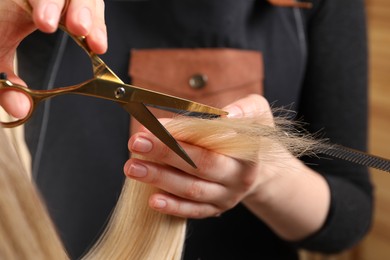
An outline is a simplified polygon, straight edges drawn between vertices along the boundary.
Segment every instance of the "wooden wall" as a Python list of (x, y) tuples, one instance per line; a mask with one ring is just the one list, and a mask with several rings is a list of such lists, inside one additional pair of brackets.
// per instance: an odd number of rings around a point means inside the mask
[[(370, 67), (370, 132), (369, 139), (371, 152), (390, 159), (390, 0), (366, 0), (369, 33)], [(390, 174), (372, 169), (372, 178), (375, 186), (376, 206), (373, 226), (371, 231), (367, 238), (358, 246), (354, 255), (354, 259), (375, 260), (390, 259)]]

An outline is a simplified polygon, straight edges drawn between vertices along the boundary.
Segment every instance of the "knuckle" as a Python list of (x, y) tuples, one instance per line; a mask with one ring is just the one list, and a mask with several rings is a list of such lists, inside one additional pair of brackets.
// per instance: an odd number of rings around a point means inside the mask
[(219, 206), (220, 211), (223, 212), (224, 212), (231, 209), (237, 205), (240, 202), (241, 198), (242, 197), (237, 194), (230, 197), (229, 199), (225, 199)]
[(203, 184), (200, 180), (195, 179), (195, 181), (194, 179), (186, 190), (185, 189), (184, 195), (186, 198), (194, 200), (198, 200), (202, 197), (204, 193)]
[(201, 208), (196, 207), (193, 209), (192, 210), (190, 214), (190, 218), (197, 219), (203, 218), (204, 217), (203, 214), (202, 210), (199, 209)]
[(239, 103), (241, 109), (246, 117), (251, 117), (256, 116), (260, 114), (267, 114), (271, 111), (269, 103), (267, 99), (263, 96), (256, 94), (250, 94)]
[(190, 213), (189, 216), (190, 218), (197, 219), (201, 219), (203, 218), (217, 216), (221, 214), (222, 212), (222, 211), (213, 205), (209, 204), (201, 204), (203, 205), (198, 205), (192, 208)]
[(170, 211), (169, 213), (176, 216), (181, 216), (183, 215), (181, 211), (181, 208), (180, 203), (179, 203), (175, 204), (176, 205), (170, 207), (169, 209)]
[(254, 174), (243, 174), (242, 178), (241, 179), (241, 187), (243, 191), (245, 191), (250, 190), (253, 185), (255, 181), (256, 177)]
[(103, 12), (106, 7), (106, 5), (104, 1), (103, 0), (99, 0), (98, 3), (99, 8), (100, 8)]
[(199, 161), (198, 163), (199, 167), (199, 171), (198, 172), (200, 176), (203, 172), (208, 172), (212, 170), (215, 166), (217, 163), (219, 159), (215, 154), (205, 149), (201, 149), (201, 151), (199, 155)]
[(157, 171), (153, 173), (149, 172), (148, 177), (148, 183), (153, 184), (151, 185), (156, 185), (160, 183), (160, 177), (158, 176), (161, 176), (161, 171), (158, 171), (157, 169)]
[[(155, 148), (158, 148), (153, 150), (156, 152), (156, 157), (159, 161), (163, 161), (171, 156), (172, 153), (170, 148), (168, 146), (159, 143), (158, 147)], [(155, 142), (154, 142), (155, 144), (157, 143)]]
[(188, 218), (198, 219), (203, 218), (204, 213), (201, 209), (200, 206), (190, 205), (189, 205), (185, 202), (179, 202), (174, 205), (174, 206), (170, 208), (170, 214), (177, 216)]
[(165, 168), (160, 167), (157, 165), (153, 165), (153, 164), (148, 166), (148, 174), (147, 176), (148, 180), (147, 180), (149, 184), (160, 187), (162, 190), (163, 188), (162, 186), (166, 185), (167, 181), (167, 177), (166, 176), (168, 175)]
[(258, 96), (258, 102), (253, 102), (251, 103), (253, 107), (253, 109), (252, 107), (254, 113), (262, 113), (270, 111), (270, 107), (268, 101), (262, 96)]
[(105, 9), (105, 4), (103, 0), (100, 0), (96, 2), (96, 9), (98, 18), (102, 21), (106, 20), (105, 19), (104, 13)]

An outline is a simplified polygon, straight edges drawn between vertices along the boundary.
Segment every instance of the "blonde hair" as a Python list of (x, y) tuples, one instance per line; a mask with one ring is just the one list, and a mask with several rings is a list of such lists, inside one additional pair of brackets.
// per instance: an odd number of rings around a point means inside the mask
[(0, 148), (1, 152), (0, 161), (0, 259), (66, 259), (67, 257), (53, 225), (49, 217), (46, 209), (33, 183), (31, 183), (14, 150), (9, 143), (4, 131), (0, 127)]
[[(185, 235), (186, 223), (185, 219), (160, 213), (149, 208), (148, 201), (150, 195), (156, 192), (156, 188), (142, 183), (127, 179), (114, 212), (105, 231), (99, 240), (83, 258), (92, 259), (181, 259)], [(210, 120), (197, 118), (177, 117), (166, 125), (167, 129), (178, 139), (241, 160), (250, 164), (262, 161), (280, 161), (280, 156), (286, 149), (296, 156), (312, 153), (315, 147), (321, 144), (316, 138), (301, 132), (289, 120), (279, 116), (275, 123), (267, 121), (263, 118), (239, 118), (235, 119), (223, 118)], [(0, 202), (1, 212), (0, 240), (0, 256), (9, 259), (25, 256), (20, 258), (58, 259), (60, 255), (66, 259), (65, 252), (61, 245), (45, 209), (41, 202), (33, 185), (23, 173), (17, 162), (17, 158), (9, 152), (2, 136), (0, 136), (2, 153), (8, 154), (8, 157), (1, 157)]]

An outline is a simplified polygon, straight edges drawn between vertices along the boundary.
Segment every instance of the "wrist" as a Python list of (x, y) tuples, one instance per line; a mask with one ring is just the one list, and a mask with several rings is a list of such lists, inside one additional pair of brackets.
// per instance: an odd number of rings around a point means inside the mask
[(301, 161), (295, 158), (291, 158), (282, 163), (280, 162), (263, 167), (265, 174), (269, 176), (268, 180), (258, 185), (242, 202), (251, 212), (266, 223), (281, 237), (287, 240), (296, 241), (304, 238), (320, 229), (325, 221), (330, 205), (330, 193), (328, 185), (324, 178), (320, 175), (304, 165)]

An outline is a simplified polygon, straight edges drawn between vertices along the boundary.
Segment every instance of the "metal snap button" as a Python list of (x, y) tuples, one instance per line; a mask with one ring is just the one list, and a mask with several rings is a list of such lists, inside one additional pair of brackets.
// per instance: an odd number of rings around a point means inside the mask
[(208, 79), (207, 75), (203, 74), (194, 74), (189, 80), (189, 84), (191, 88), (196, 89), (200, 89), (206, 86)]

